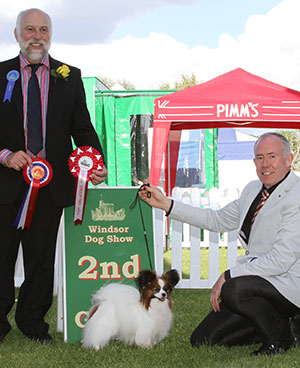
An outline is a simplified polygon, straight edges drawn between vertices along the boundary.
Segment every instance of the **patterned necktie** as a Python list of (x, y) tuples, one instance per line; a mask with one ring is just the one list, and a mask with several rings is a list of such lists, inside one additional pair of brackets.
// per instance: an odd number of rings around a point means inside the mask
[(28, 142), (27, 145), (29, 150), (35, 155), (39, 153), (43, 146), (42, 127), (41, 101), (40, 90), (38, 80), (36, 74), (37, 69), (42, 64), (30, 64), (31, 70), (31, 77), (28, 83), (28, 91), (27, 114)]
[(264, 189), (262, 193), (262, 197), (260, 201), (257, 206), (252, 218), (250, 228), (252, 228), (252, 226), (258, 213), (261, 209), (270, 195), (266, 189)]

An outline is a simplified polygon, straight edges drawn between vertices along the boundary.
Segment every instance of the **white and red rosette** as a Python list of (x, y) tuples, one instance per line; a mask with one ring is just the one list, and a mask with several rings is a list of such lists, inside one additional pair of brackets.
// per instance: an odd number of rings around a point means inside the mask
[(36, 202), (40, 188), (45, 186), (51, 181), (53, 174), (51, 165), (45, 160), (40, 158), (36, 158), (32, 160), (33, 162), (31, 167), (27, 164), (23, 170), (23, 176), (25, 180), (29, 184), (29, 188), (25, 196), (22, 204), (20, 208), (16, 219), (14, 225), (18, 228), (30, 228)]
[(84, 212), (88, 183), (91, 174), (93, 170), (103, 171), (103, 159), (101, 154), (94, 148), (90, 146), (80, 146), (75, 149), (70, 156), (68, 161), (69, 167), (71, 173), (76, 179), (75, 198), (74, 215), (74, 219), (75, 225), (82, 223)]

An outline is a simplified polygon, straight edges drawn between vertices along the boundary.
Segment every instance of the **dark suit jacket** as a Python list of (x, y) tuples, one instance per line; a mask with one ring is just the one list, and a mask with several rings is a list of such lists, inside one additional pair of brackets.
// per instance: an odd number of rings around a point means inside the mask
[[(92, 146), (103, 154), (98, 137), (91, 123), (86, 104), (85, 95), (80, 70), (70, 66), (70, 74), (67, 81), (58, 78), (55, 83), (55, 78), (51, 76), (50, 78), (46, 127), (46, 159), (51, 165), (53, 169), (53, 178), (49, 185), (50, 191), (55, 202), (59, 206), (68, 206), (74, 204), (74, 191), (75, 181), (68, 168), (68, 158), (73, 150), (71, 138), (72, 136), (76, 146)], [(0, 63), (0, 150), (7, 148), (14, 152), (20, 150), (25, 151), (25, 142), (23, 124), (23, 100), (21, 84), (21, 77), (16, 81), (12, 94), (11, 101), (3, 102), (7, 83), (6, 74), (12, 70), (20, 70), (19, 56), (15, 58)], [(19, 193), (23, 180), (22, 172), (7, 168), (0, 164), (0, 204), (12, 204)], [(50, 69), (56, 69), (64, 63), (50, 58)]]

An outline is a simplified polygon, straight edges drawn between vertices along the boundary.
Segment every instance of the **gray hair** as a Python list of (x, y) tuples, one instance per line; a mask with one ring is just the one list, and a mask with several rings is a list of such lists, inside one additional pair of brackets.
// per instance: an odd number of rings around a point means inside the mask
[(22, 20), (25, 15), (32, 11), (38, 11), (44, 15), (47, 19), (48, 21), (49, 31), (50, 39), (52, 35), (52, 22), (50, 17), (48, 14), (41, 10), (36, 8), (32, 8), (20, 12), (17, 17), (16, 22), (16, 26), (15, 28), (18, 36), (19, 38), (21, 34), (22, 24)]
[(284, 148), (284, 152), (285, 156), (291, 154), (291, 150), (289, 142), (286, 137), (279, 133), (275, 132), (269, 132), (262, 134), (257, 140), (254, 145), (254, 153), (257, 146), (257, 145), (261, 140), (265, 139), (270, 136), (276, 137), (280, 139), (282, 143)]

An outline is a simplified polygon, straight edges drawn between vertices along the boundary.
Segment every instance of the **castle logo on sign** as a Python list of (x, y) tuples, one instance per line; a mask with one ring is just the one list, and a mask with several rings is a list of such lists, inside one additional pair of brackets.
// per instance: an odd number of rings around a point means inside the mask
[(217, 104), (216, 109), (217, 107), (217, 117), (220, 118), (255, 118), (259, 115), (258, 106), (260, 104), (256, 103), (248, 102), (249, 103), (241, 104)]
[(126, 213), (124, 208), (117, 210), (114, 209), (114, 203), (106, 203), (100, 199), (99, 203), (99, 207), (94, 210), (91, 210), (92, 220), (95, 221), (123, 221), (126, 217)]

